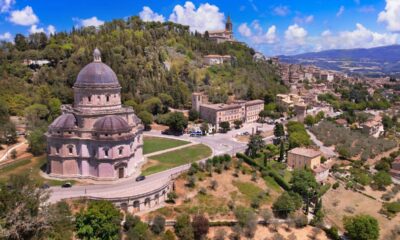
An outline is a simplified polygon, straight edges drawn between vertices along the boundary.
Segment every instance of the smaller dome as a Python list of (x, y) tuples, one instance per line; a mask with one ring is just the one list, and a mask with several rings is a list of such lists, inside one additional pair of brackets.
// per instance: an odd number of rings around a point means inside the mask
[(93, 128), (96, 132), (105, 133), (114, 133), (127, 132), (131, 130), (131, 128), (127, 122), (122, 118), (118, 116), (107, 116), (99, 118), (94, 124)]
[(50, 128), (54, 129), (65, 130), (71, 130), (77, 127), (77, 121), (74, 115), (70, 113), (66, 113), (68, 114), (63, 114), (55, 119), (50, 126)]

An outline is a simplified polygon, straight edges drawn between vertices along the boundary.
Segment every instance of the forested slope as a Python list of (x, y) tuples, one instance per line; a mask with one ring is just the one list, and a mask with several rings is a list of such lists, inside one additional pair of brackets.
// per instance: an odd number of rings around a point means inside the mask
[[(15, 44), (7, 43), (2, 43), (0, 51), (0, 67), (1, 79), (0, 98), (7, 103), (11, 115), (24, 115), (27, 107), (35, 103), (46, 105), (50, 113), (55, 106), (50, 106), (51, 102), (57, 106), (59, 100), (63, 103), (72, 103), (72, 87), (80, 69), (92, 60), (92, 51), (96, 46), (102, 51), (102, 60), (112, 68), (116, 73), (122, 86), (123, 101), (132, 100), (139, 104), (147, 98), (163, 93), (171, 95), (174, 100), (173, 107), (184, 107), (190, 103), (190, 93), (195, 90), (207, 90), (215, 101), (226, 99), (228, 94), (235, 94), (240, 97), (259, 98), (268, 92), (284, 91), (272, 66), (267, 63), (252, 63), (253, 50), (241, 44), (216, 44), (196, 33), (191, 33), (188, 27), (172, 23), (144, 23), (137, 17), (133, 17), (126, 20), (116, 20), (106, 23), (98, 29), (91, 27), (79, 29), (72, 29), (70, 33), (61, 32), (49, 37), (42, 33), (33, 34), (28, 37), (18, 34), (15, 39)], [(201, 57), (206, 54), (232, 54), (236, 60), (233, 66), (224, 66), (208, 68), (202, 68)], [(52, 61), (52, 65), (42, 67), (33, 71), (22, 64), (24, 59), (47, 59)]]

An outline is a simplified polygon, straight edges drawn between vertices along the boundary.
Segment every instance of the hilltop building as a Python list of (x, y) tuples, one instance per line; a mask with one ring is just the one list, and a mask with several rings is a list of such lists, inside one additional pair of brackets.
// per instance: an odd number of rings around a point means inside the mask
[(231, 64), (232, 60), (232, 56), (228, 55), (207, 55), (203, 57), (204, 64), (209, 66), (213, 65), (217, 65), (224, 64), (224, 63)]
[(295, 169), (303, 169), (306, 167), (312, 170), (315, 177), (318, 182), (323, 182), (327, 179), (329, 174), (329, 169), (332, 167), (328, 164), (321, 164), (321, 160), (322, 154), (319, 150), (317, 150), (310, 148), (305, 148), (300, 147), (292, 149), (288, 152), (288, 159), (287, 164), (290, 168)]
[(210, 40), (215, 41), (218, 43), (229, 42), (234, 42), (236, 41), (233, 36), (233, 24), (232, 24), (230, 16), (228, 16), (227, 19), (225, 26), (225, 29), (221, 30), (212, 31), (208, 31), (209, 37)]
[(400, 157), (398, 157), (393, 161), (391, 170), (390, 171), (391, 176), (396, 179), (396, 180), (400, 182)]
[(94, 61), (85, 66), (79, 73), (73, 87), (74, 91), (74, 105), (62, 105), (62, 115), (53, 121), (46, 134), (48, 146), (48, 159), (47, 170), (50, 176), (64, 178), (89, 178), (97, 180), (114, 180), (139, 174), (140, 168), (144, 161), (142, 152), (143, 144), (142, 132), (143, 126), (131, 107), (122, 107), (121, 102), (121, 88), (116, 75), (112, 69), (101, 61), (101, 53), (97, 48), (93, 53)]
[(252, 122), (256, 122), (259, 118), (259, 114), (264, 108), (264, 100), (251, 100), (253, 101), (236, 100), (229, 104), (220, 103), (214, 104), (208, 102), (208, 96), (203, 93), (196, 92), (192, 94), (192, 109), (199, 112), (201, 118), (212, 124), (218, 128), (220, 122), (229, 122), (232, 126), (235, 120), (239, 120), (245, 123)]

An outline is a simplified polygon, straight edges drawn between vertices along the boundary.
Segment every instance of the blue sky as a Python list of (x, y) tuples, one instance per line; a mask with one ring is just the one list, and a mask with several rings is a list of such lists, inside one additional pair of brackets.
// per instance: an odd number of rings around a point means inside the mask
[(131, 0), (115, 1), (96, 0), (60, 0), (56, 1), (36, 0), (0, 0), (0, 39), (11, 41), (16, 33), (28, 34), (32, 32), (42, 31), (49, 34), (55, 31), (69, 30), (74, 26), (85, 26), (92, 25), (99, 26), (105, 21), (139, 14), (145, 21), (173, 21), (184, 24), (190, 25), (192, 30), (204, 31), (206, 29), (214, 30), (223, 27), (226, 16), (230, 13), (234, 26), (235, 38), (268, 55), (287, 54), (294, 54), (303, 52), (339, 48), (372, 47), (400, 43), (400, 0), (249, 0), (225, 0), (191, 1)]

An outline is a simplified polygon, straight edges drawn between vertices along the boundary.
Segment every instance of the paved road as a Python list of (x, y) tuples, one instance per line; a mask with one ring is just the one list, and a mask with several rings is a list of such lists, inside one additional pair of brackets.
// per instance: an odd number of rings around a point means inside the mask
[[(169, 180), (171, 176), (182, 172), (190, 168), (190, 164), (186, 164), (181, 166), (151, 175), (146, 177), (145, 181), (137, 182), (136, 183), (134, 178), (128, 179), (123, 179), (116, 182), (110, 183), (87, 185), (82, 185), (72, 186), (71, 188), (51, 187), (50, 189), (52, 193), (49, 200), (51, 202), (56, 202), (63, 199), (85, 196), (110, 198), (115, 197), (126, 197), (148, 192), (149, 190), (159, 188)], [(239, 152), (245, 151), (247, 144), (242, 142), (238, 142), (234, 138), (237, 134), (242, 133), (247, 131), (251, 133), (253, 128), (256, 129), (257, 126), (261, 127), (261, 124), (247, 124), (244, 128), (237, 130), (233, 130), (225, 134), (216, 134), (211, 136), (197, 137), (191, 137), (186, 134), (178, 137), (162, 135), (160, 131), (154, 131), (146, 132), (145, 135), (150, 136), (159, 136), (184, 140), (187, 140), (196, 143), (200, 143), (208, 145), (213, 150), (213, 155), (228, 154), (233, 155)], [(263, 126), (263, 130), (271, 130), (274, 126), (265, 124)], [(268, 141), (270, 138), (266, 138)]]
[(333, 149), (333, 147), (328, 147), (324, 146), (322, 142), (318, 140), (314, 134), (311, 131), (307, 130), (307, 132), (310, 136), (311, 140), (319, 147), (321, 152), (328, 158), (332, 157), (336, 157), (337, 155), (337, 154)]

